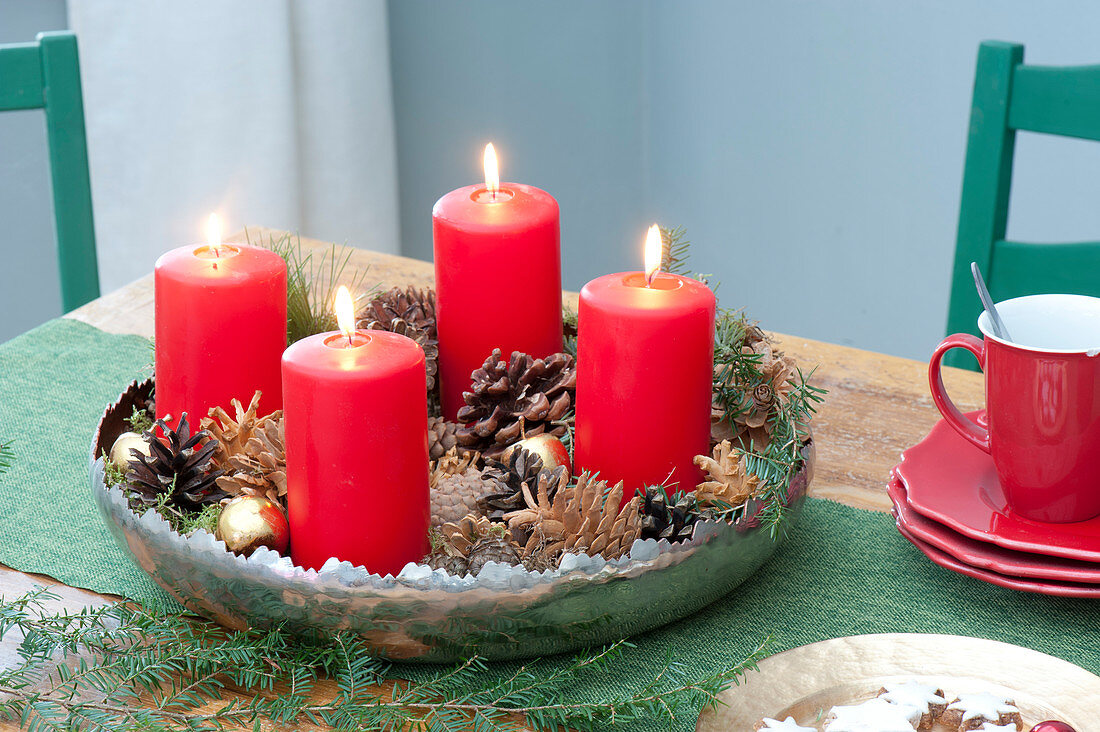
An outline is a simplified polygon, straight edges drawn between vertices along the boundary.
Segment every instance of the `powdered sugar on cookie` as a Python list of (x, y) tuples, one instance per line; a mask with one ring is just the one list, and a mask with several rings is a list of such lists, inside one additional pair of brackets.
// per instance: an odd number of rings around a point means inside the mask
[(833, 707), (826, 719), (825, 732), (913, 732), (922, 713), (919, 708), (891, 703), (881, 698), (875, 698), (858, 705)]
[(780, 721), (769, 718), (765, 718), (757, 725), (756, 729), (761, 731), (778, 732), (818, 732), (815, 728), (798, 725), (793, 718), (788, 716), (784, 721)]

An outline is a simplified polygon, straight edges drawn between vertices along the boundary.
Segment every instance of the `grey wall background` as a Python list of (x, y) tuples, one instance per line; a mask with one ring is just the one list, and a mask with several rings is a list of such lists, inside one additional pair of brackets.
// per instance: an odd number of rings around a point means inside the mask
[[(771, 329), (923, 359), (943, 332), (976, 47), (986, 37), (1023, 42), (1030, 63), (1100, 63), (1100, 2), (1071, 0), (1040, 4), (1024, 0), (776, 0), (770, 3), (712, 0), (570, 0), (524, 4), (476, 0), (451, 5), (428, 0), (389, 0), (388, 7), (399, 188), (400, 228), (404, 254), (430, 259), (430, 209), (436, 199), (448, 190), (480, 179), (480, 149), (491, 139), (500, 152), (504, 178), (539, 185), (558, 197), (562, 210), (565, 286), (575, 289), (604, 272), (638, 267), (643, 231), (652, 220), (685, 227), (695, 244), (695, 264), (719, 278), (722, 305), (745, 308)], [(40, 112), (0, 114), (0, 219), (6, 227), (1, 253), (17, 252), (19, 267), (0, 268), (0, 341), (59, 313), (43, 127)], [(1100, 144), (1022, 136), (1018, 144), (1010, 236), (1043, 240), (1096, 238), (1100, 231)], [(32, 40), (37, 31), (66, 27), (64, 0), (0, 0), (0, 42)], [(347, 222), (332, 221), (328, 230), (349, 230)]]
[[(60, 298), (44, 115), (39, 109), (0, 114), (0, 223), (3, 227), (0, 251), (10, 264), (0, 267), (0, 342), (61, 314)], [(65, 29), (67, 24), (64, 0), (0, 0), (0, 43), (32, 42), (39, 31)]]
[[(444, 191), (480, 179), (480, 147), (491, 138), (502, 155), (503, 177), (544, 187), (561, 202), (565, 286), (576, 289), (595, 275), (639, 266), (642, 235), (651, 220), (685, 227), (693, 242), (697, 266), (718, 276), (722, 306), (745, 308), (770, 329), (922, 359), (943, 334), (977, 43), (989, 38), (1024, 42), (1031, 63), (1100, 63), (1100, 4), (1093, 2), (1032, 3), (1025, 0), (928, 0), (914, 3), (874, 0), (742, 2), (664, 0), (503, 4), (481, 0), (450, 5), (424, 0), (390, 0), (390, 18), (403, 238), (407, 254), (430, 258), (430, 206)], [(1100, 231), (1100, 144), (1020, 136), (1010, 235), (1041, 240), (1095, 238)]]

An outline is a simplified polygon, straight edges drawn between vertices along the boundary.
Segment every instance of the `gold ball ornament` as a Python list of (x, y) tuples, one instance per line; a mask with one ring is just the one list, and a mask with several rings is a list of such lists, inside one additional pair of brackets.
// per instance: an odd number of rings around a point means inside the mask
[(241, 556), (249, 556), (261, 545), (281, 554), (285, 553), (289, 543), (289, 526), (286, 515), (280, 506), (267, 498), (259, 496), (238, 496), (225, 505), (219, 517), (216, 529), (216, 537), (224, 542), (230, 551)]
[(134, 459), (130, 449), (135, 449), (145, 456), (150, 456), (150, 446), (143, 435), (133, 432), (124, 432), (114, 441), (109, 454), (109, 462), (122, 471), (126, 471), (130, 461)]

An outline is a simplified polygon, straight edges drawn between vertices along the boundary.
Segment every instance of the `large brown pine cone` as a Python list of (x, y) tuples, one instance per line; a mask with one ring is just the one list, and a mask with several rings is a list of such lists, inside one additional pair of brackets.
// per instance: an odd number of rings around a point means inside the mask
[[(635, 540), (640, 537), (642, 525), (640, 509), (643, 498), (637, 495), (620, 508), (623, 491), (622, 481), (608, 490), (606, 481), (597, 480), (586, 471), (573, 484), (563, 467), (552, 472), (545, 471), (539, 475), (536, 492), (524, 492), (525, 507), (504, 516), (516, 540), (524, 544), (524, 556), (540, 553), (545, 557), (556, 559), (564, 552), (585, 553), (591, 556), (601, 555), (606, 559), (618, 558), (627, 553)], [(553, 484), (555, 497), (550, 499), (550, 489)]]
[(464, 393), (466, 405), (459, 410), (457, 417), (462, 426), (457, 433), (458, 442), (463, 448), (480, 450), (485, 457), (497, 457), (508, 447), (521, 439), (545, 432), (560, 437), (566, 435), (567, 427), (561, 421), (571, 410), (576, 384), (575, 360), (566, 353), (554, 354), (544, 359), (537, 359), (519, 352), (513, 352), (509, 360), (503, 360), (500, 349), (495, 349), (480, 369), (473, 372), (471, 390)]

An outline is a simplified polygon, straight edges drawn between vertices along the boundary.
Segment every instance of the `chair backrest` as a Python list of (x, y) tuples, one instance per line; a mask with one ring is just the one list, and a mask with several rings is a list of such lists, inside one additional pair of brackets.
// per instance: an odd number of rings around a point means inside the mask
[[(947, 332), (977, 332), (975, 322), (981, 308), (971, 276), (970, 261), (979, 263), (995, 301), (1031, 294), (1061, 292), (1100, 296), (1100, 242), (1028, 243), (1005, 240), (1016, 130), (1028, 131), (1100, 141), (1100, 66), (1048, 67), (1023, 65), (1024, 46), (1001, 42), (983, 42), (979, 48), (973, 96), (947, 326)], [(950, 355), (952, 365), (971, 366), (974, 360), (955, 351)]]
[(63, 310), (69, 311), (99, 296), (99, 286), (85, 130), (76, 36), (68, 32), (40, 33), (34, 43), (0, 45), (0, 111), (44, 109), (46, 120)]

